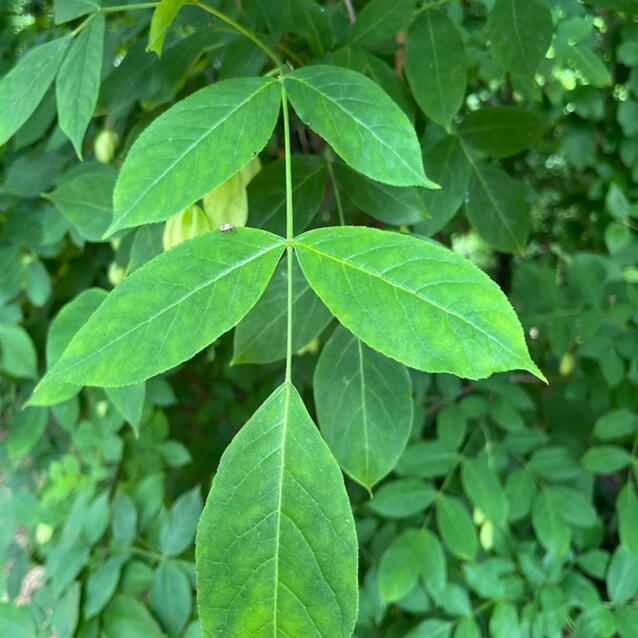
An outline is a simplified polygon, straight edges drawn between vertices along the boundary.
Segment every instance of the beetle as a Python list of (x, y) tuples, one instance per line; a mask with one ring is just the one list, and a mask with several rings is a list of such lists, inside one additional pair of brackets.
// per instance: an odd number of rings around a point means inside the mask
[(233, 224), (229, 223), (225, 223), (220, 226), (220, 231), (224, 233), (232, 232), (236, 230), (236, 226)]

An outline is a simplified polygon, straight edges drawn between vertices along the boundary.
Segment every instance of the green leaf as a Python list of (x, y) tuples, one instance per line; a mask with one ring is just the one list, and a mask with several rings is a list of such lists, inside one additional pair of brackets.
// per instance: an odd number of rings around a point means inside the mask
[(56, 96), (60, 127), (67, 135), (73, 144), (79, 158), (82, 159), (82, 142), (97, 103), (101, 77), (105, 30), (105, 18), (103, 13), (96, 13), (91, 19), (86, 28), (77, 36), (61, 66), (56, 81)]
[(0, 120), (0, 146), (9, 140), (36, 109), (54, 78), (62, 61), (70, 37), (66, 36), (38, 46), (30, 50), (19, 60), (18, 64), (5, 75), (0, 81), (0, 110), (3, 114)]
[(638, 7), (635, 2), (635, 0), (585, 0), (586, 3), (604, 9), (609, 9), (623, 12), (634, 15), (638, 14)]
[(436, 619), (426, 619), (406, 634), (404, 638), (447, 638), (450, 636), (453, 626), (453, 622)]
[(377, 584), (382, 603), (394, 602), (402, 598), (412, 590), (418, 579), (422, 578), (431, 593), (439, 593), (443, 591), (447, 576), (447, 571), (444, 553), (436, 537), (426, 529), (409, 529), (395, 537), (380, 559), (377, 574)]
[(146, 387), (144, 383), (125, 386), (109, 388), (106, 389), (106, 394), (119, 412), (133, 428), (137, 434), (139, 431), (139, 427), (143, 412), (146, 392)]
[(374, 495), (368, 504), (369, 508), (376, 513), (387, 518), (400, 518), (409, 517), (425, 510), (433, 501), (436, 493), (434, 489), (425, 482), (415, 479), (399, 479), (384, 484)]
[(342, 227), (312, 230), (295, 239), (296, 253), (304, 273), (314, 290), (342, 324), (369, 346), (411, 367), (431, 372), (447, 372), (470, 378), (481, 378), (498, 371), (522, 367), (544, 380), (543, 375), (529, 358), (522, 329), (512, 308), (496, 284), (470, 262), (440, 245), (401, 234), (360, 227)]
[(635, 596), (638, 591), (638, 557), (622, 546), (617, 547), (612, 556), (608, 569), (606, 580), (607, 591), (610, 599), (616, 605), (621, 605), (625, 603)]
[(532, 509), (532, 523), (537, 537), (542, 546), (555, 557), (559, 558), (565, 555), (569, 549), (571, 535), (563, 513), (552, 493), (547, 490), (543, 490), (534, 501)]
[(626, 467), (631, 459), (631, 455), (623, 448), (613, 445), (602, 445), (589, 448), (582, 457), (582, 466), (593, 472), (599, 474), (612, 474)]
[(464, 491), (474, 505), (482, 511), (486, 518), (498, 526), (502, 526), (506, 522), (507, 512), (507, 503), (504, 491), (497, 476), (485, 462), (474, 459), (464, 458), (461, 463), (461, 478)]
[(162, 552), (170, 556), (177, 556), (193, 545), (198, 522), (202, 509), (201, 489), (198, 484), (191, 490), (183, 494), (173, 503), (167, 519), (160, 530), (160, 544)]
[(27, 407), (22, 411), (17, 413), (11, 421), (7, 438), (6, 443), (9, 458), (16, 459), (23, 457), (33, 449), (40, 439), (47, 423), (48, 410), (34, 407)]
[(33, 379), (37, 377), (37, 358), (36, 351), (30, 336), (22, 326), (16, 325), (0, 324), (0, 370), (13, 377), (24, 379)]
[(614, 618), (616, 625), (616, 629), (622, 638), (632, 638), (635, 634), (635, 629), (638, 625), (638, 608), (630, 605), (625, 606), (618, 606), (614, 611)]
[(17, 606), (12, 602), (2, 602), (0, 605), (0, 635), (7, 636), (18, 636), (21, 638), (36, 638), (37, 634), (34, 620), (27, 606)]
[(588, 574), (600, 580), (604, 580), (605, 575), (610, 557), (609, 551), (603, 550), (598, 550), (594, 549), (580, 555), (577, 560), (577, 565)]
[(307, 42), (313, 55), (317, 57), (322, 57), (331, 44), (334, 36), (331, 20), (324, 7), (311, 0), (287, 0), (287, 19), (289, 28), (303, 37)]
[(487, 31), (491, 39), (493, 55), (512, 73), (533, 76), (551, 43), (553, 33), (552, 16), (545, 0), (496, 0), (488, 16)]
[(100, 613), (110, 600), (115, 592), (120, 576), (122, 564), (128, 559), (128, 555), (119, 555), (108, 558), (97, 570), (91, 572), (88, 577), (85, 586), (84, 609), (84, 617), (88, 619)]
[(638, 430), (638, 415), (628, 409), (622, 408), (611, 411), (599, 418), (596, 422), (593, 433), (595, 437), (601, 440), (611, 440), (625, 437), (630, 435)]
[(352, 515), (340, 471), (310, 418), (296, 390), (287, 383), (278, 388), (239, 432), (224, 453), (199, 524), (196, 555), (198, 602), (203, 635), (244, 636), (259, 632), (295, 636), (313, 635), (328, 638), (350, 638), (357, 615), (357, 546)]
[(250, 310), (264, 290), (283, 251), (283, 240), (265, 231), (241, 228), (232, 233), (224, 233), (218, 230), (198, 236), (179, 245), (144, 265), (119, 284), (77, 333), (58, 361), (52, 367), (38, 387), (54, 382), (65, 381), (85, 385), (118, 386), (138, 383), (189, 358), (232, 327)]
[(84, 528), (85, 532), (85, 536), (91, 545), (97, 543), (103, 535), (108, 525), (110, 518), (110, 509), (109, 492), (105, 490), (93, 500), (88, 509)]
[(489, 630), (491, 638), (510, 638), (518, 634), (519, 626), (517, 609), (512, 603), (504, 601), (499, 601), (494, 607), (489, 620)]
[(179, 634), (191, 616), (192, 602), (191, 586), (185, 571), (175, 562), (170, 560), (161, 563), (155, 570), (150, 590), (150, 606), (155, 616), (169, 635), (174, 636)]
[(413, 443), (408, 446), (401, 457), (396, 468), (396, 472), (401, 475), (424, 477), (430, 477), (443, 476), (456, 466), (460, 458), (459, 454), (454, 447), (445, 441), (433, 440)]
[(508, 504), (508, 521), (516, 521), (526, 516), (529, 512), (537, 490), (533, 475), (529, 470), (523, 467), (515, 470), (508, 475), (505, 485), (505, 492)]
[(397, 226), (401, 225), (418, 223), (427, 217), (427, 212), (419, 191), (416, 187), (400, 187), (392, 186), (371, 180), (353, 171), (343, 164), (336, 162), (333, 167), (337, 181), (346, 194), (358, 208), (380, 221)]
[(154, 11), (151, 21), (146, 51), (153, 51), (160, 57), (165, 36), (168, 29), (171, 25), (177, 15), (178, 11), (182, 7), (186, 0), (161, 0)]
[(616, 506), (618, 517), (618, 530), (621, 543), (631, 552), (638, 557), (638, 498), (636, 494), (634, 486), (628, 481), (618, 494)]
[[(283, 260), (277, 268), (264, 293), (255, 306), (238, 325), (235, 331), (232, 364), (247, 363), (267, 363), (284, 359), (286, 355), (287, 295), (287, 263)], [(293, 265), (293, 316), (294, 325), (292, 346), (293, 352), (297, 352), (318, 337), (332, 318), (331, 314), (311, 289), (296, 261)]]
[(51, 580), (51, 585), (54, 595), (59, 596), (62, 592), (66, 591), (77, 576), (87, 563), (89, 558), (90, 547), (83, 543), (77, 543), (69, 541), (63, 541), (48, 555), (46, 563), (46, 574)]
[(55, 190), (50, 193), (42, 194), (45, 198), (53, 202), (59, 210), (77, 230), (84, 239), (96, 242), (102, 240), (105, 231), (109, 224), (112, 213), (112, 198), (117, 176), (116, 170), (110, 166), (94, 163), (82, 168), (81, 172), (68, 179), (64, 179)]
[(535, 144), (544, 133), (547, 127), (545, 119), (539, 114), (514, 106), (500, 106), (496, 107), (483, 108), (468, 114), (458, 128), (458, 132), (465, 141), (478, 150), (492, 157), (502, 158), (514, 155)]
[(584, 78), (590, 85), (599, 88), (603, 88), (611, 85), (612, 81), (611, 75), (604, 61), (586, 44), (578, 44), (569, 48), (569, 61), (572, 65)]
[(554, 487), (547, 487), (546, 491), (551, 494), (552, 500), (556, 502), (557, 506), (565, 520), (574, 526), (586, 528), (596, 526), (598, 519), (597, 511), (594, 507), (581, 491), (570, 487), (562, 486), (556, 486)]
[(223, 183), (244, 166), (265, 146), (271, 135), (277, 120), (280, 104), (280, 90), (277, 82), (269, 78), (236, 78), (213, 84), (200, 90), (176, 104), (153, 121), (136, 140), (128, 154), (120, 173), (113, 196), (114, 216), (108, 234), (124, 228), (167, 219)]
[(122, 546), (127, 546), (132, 543), (136, 533), (137, 527), (137, 512), (132, 499), (124, 492), (118, 491), (113, 501), (111, 526), (113, 539)]
[(472, 616), (466, 616), (457, 626), (454, 633), (454, 638), (481, 638), (480, 628)]
[(416, 186), (437, 187), (425, 176), (417, 137), (407, 117), (379, 86), (366, 77), (356, 72), (343, 68), (324, 65), (314, 65), (298, 69), (285, 76), (284, 83), (292, 104), (301, 120), (323, 137), (348, 165), (372, 179), (395, 186)]
[(417, 103), (426, 116), (448, 130), (452, 120), (461, 106), (465, 96), (467, 68), (468, 62), (464, 42), (455, 24), (441, 11), (426, 10), (411, 25), (406, 45), (405, 60), (405, 72)]
[(54, 0), (54, 20), (56, 25), (64, 23), (86, 14), (99, 10), (101, 4), (99, 0)]
[(162, 638), (163, 634), (159, 626), (143, 604), (132, 597), (124, 594), (117, 594), (101, 615), (103, 630), (106, 638), (141, 638)]
[(340, 325), (334, 332), (319, 357), (314, 376), (314, 393), (318, 419), (322, 433), (340, 465), (352, 478), (369, 489), (394, 468), (406, 445), (412, 428), (413, 408), (411, 379), (406, 368), (369, 348)]
[(459, 499), (441, 494), (436, 498), (436, 516), (437, 526), (444, 544), (451, 554), (462, 560), (473, 560), (478, 550), (478, 541), (475, 529), (467, 509)]
[(409, 22), (416, 0), (373, 0), (365, 5), (350, 28), (350, 34), (349, 38), (352, 44), (360, 46), (372, 46), (384, 40), (391, 38)]
[(466, 213), (469, 221), (482, 238), (493, 247), (504, 252), (523, 253), (529, 230), (527, 207), (520, 182), (511, 178), (500, 168), (481, 162), (472, 164), (473, 171), (470, 178), (466, 203)]
[[(285, 210), (286, 200), (285, 177), (285, 159), (282, 158), (268, 165), (253, 178), (247, 188), (250, 225), (284, 236), (286, 228)], [(306, 228), (318, 211), (324, 196), (328, 174), (326, 161), (321, 157), (297, 155), (290, 156), (292, 179), (292, 195), (294, 211), (294, 231), (299, 234)]]
[(51, 627), (56, 638), (72, 638), (75, 634), (76, 629), (79, 617), (79, 607), (80, 603), (81, 587), (80, 583), (77, 582), (72, 585), (56, 603), (51, 619)]

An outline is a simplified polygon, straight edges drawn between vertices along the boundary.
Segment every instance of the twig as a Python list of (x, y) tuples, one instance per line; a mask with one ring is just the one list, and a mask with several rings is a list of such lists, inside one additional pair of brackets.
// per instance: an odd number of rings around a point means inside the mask
[(348, 16), (350, 23), (354, 23), (356, 19), (356, 14), (353, 6), (351, 0), (343, 0)]

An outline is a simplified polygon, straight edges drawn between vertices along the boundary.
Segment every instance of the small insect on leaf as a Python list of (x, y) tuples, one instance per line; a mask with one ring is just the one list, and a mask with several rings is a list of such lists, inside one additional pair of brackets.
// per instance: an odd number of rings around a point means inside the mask
[(233, 224), (229, 223), (225, 223), (220, 226), (220, 231), (225, 233), (235, 231), (237, 227)]

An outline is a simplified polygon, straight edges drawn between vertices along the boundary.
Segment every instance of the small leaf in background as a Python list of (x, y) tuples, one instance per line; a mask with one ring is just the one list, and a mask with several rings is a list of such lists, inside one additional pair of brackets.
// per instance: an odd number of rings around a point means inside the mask
[(468, 61), (463, 40), (456, 26), (443, 11), (425, 10), (411, 25), (407, 40), (405, 58), (405, 72), (415, 99), (426, 116), (448, 130), (452, 120), (462, 105), (465, 96)]
[(552, 499), (557, 503), (557, 506), (565, 520), (572, 525), (583, 528), (587, 528), (596, 526), (598, 520), (595, 508), (582, 492), (576, 489), (565, 486), (554, 486), (546, 488), (546, 491), (551, 494)]
[(505, 492), (508, 503), (508, 521), (516, 521), (526, 516), (529, 512), (537, 490), (533, 475), (527, 468), (519, 468), (508, 474), (505, 485)]
[(84, 166), (80, 173), (75, 173), (70, 177), (66, 176), (54, 191), (42, 195), (53, 203), (81, 235), (85, 240), (95, 242), (102, 241), (104, 233), (110, 222), (112, 211), (112, 202), (113, 192), (118, 172), (110, 166), (93, 163)]
[(495, 605), (491, 614), (489, 622), (489, 630), (491, 638), (510, 638), (519, 633), (519, 626), (517, 609), (512, 603), (501, 601)]
[(513, 106), (499, 106), (497, 107), (483, 108), (472, 112), (467, 115), (459, 126), (458, 132), (465, 141), (478, 150), (492, 157), (504, 158), (518, 153), (536, 143), (544, 133), (547, 127), (546, 119), (539, 114)]
[(31, 407), (27, 407), (22, 411), (17, 413), (10, 422), (8, 435), (6, 441), (7, 451), (11, 459), (18, 459), (29, 453), (39, 441), (46, 426), (48, 415), (48, 410), (43, 408)]
[(443, 542), (448, 550), (455, 556), (463, 560), (473, 560), (478, 550), (478, 541), (475, 528), (465, 506), (458, 498), (441, 494), (436, 498), (436, 521)]
[(165, 36), (168, 29), (174, 20), (179, 10), (186, 0), (161, 0), (154, 10), (150, 26), (147, 46), (145, 51), (154, 51), (158, 57), (161, 57), (162, 48)]
[(101, 615), (103, 630), (106, 638), (139, 638), (143, 636), (147, 638), (163, 638), (164, 635), (160, 627), (144, 605), (133, 597), (125, 594), (118, 594), (112, 600)]
[(612, 440), (629, 436), (638, 430), (638, 415), (628, 409), (622, 408), (607, 413), (598, 419), (595, 424), (593, 433), (595, 437), (601, 440)]
[(331, 20), (324, 7), (310, 0), (288, 0), (286, 15), (289, 28), (303, 37), (307, 42), (313, 55), (317, 57), (323, 56), (326, 50), (331, 45), (334, 34)]
[(66, 36), (38, 46), (28, 51), (20, 60), (0, 81), (0, 110), (3, 114), (0, 120), (0, 146), (9, 140), (36, 109), (46, 92), (55, 76), (62, 61), (69, 40)]
[(349, 38), (352, 44), (360, 46), (372, 46), (384, 40), (392, 38), (397, 32), (407, 25), (415, 6), (415, 0), (373, 0), (364, 6), (362, 10), (358, 13), (357, 18), (350, 28)]
[(20, 638), (37, 638), (36, 626), (32, 615), (28, 607), (24, 606), (19, 607), (11, 602), (0, 602), (0, 634), (4, 636), (20, 636)]
[(506, 252), (523, 254), (528, 235), (529, 227), (527, 208), (521, 184), (510, 177), (500, 168), (482, 162), (474, 164), (469, 183), (465, 209), (469, 221), (482, 238), (495, 249)]
[(106, 388), (106, 394), (113, 403), (118, 411), (133, 428), (136, 433), (139, 433), (139, 427), (143, 412), (146, 392), (146, 387), (144, 383), (111, 388)]
[(57, 602), (51, 618), (51, 626), (56, 638), (72, 638), (75, 634), (75, 630), (78, 624), (81, 589), (81, 584), (76, 582), (72, 585)]
[(507, 515), (507, 501), (498, 477), (486, 463), (473, 459), (464, 458), (461, 463), (461, 478), (464, 491), (475, 506), (480, 509), (488, 520), (499, 526), (505, 523)]
[(428, 441), (421, 441), (409, 444), (400, 458), (395, 471), (401, 475), (421, 477), (430, 477), (443, 476), (458, 464), (460, 456), (455, 447), (444, 441), (432, 440)]
[[(286, 355), (287, 295), (288, 291), (287, 264), (283, 260), (278, 266), (264, 293), (254, 307), (235, 328), (232, 364), (257, 363), (268, 363), (284, 359)], [(318, 337), (332, 319), (332, 315), (310, 287), (298, 264), (293, 261), (293, 309), (294, 325), (292, 345), (293, 352), (298, 352)]]
[(99, 567), (89, 575), (86, 581), (85, 588), (84, 604), (83, 609), (85, 618), (89, 619), (100, 613), (110, 600), (115, 592), (120, 576), (121, 568), (124, 562), (128, 559), (128, 555), (117, 555), (109, 558)]
[(131, 544), (135, 536), (137, 529), (137, 512), (133, 500), (124, 492), (118, 491), (112, 503), (112, 513), (111, 526), (113, 539), (120, 545), (127, 546)]
[(636, 494), (635, 488), (631, 482), (627, 482), (618, 495), (616, 503), (616, 508), (618, 516), (619, 537), (622, 544), (638, 558), (638, 498)]
[(273, 393), (239, 432), (224, 453), (199, 524), (196, 555), (198, 603), (203, 635), (248, 635), (263, 631), (292, 635), (319, 635), (328, 638), (350, 638), (357, 615), (357, 548), (352, 514), (340, 471), (294, 388), (286, 382)]
[[(281, 158), (267, 165), (257, 174), (247, 187), (249, 218), (250, 225), (284, 236), (286, 232), (285, 207), (286, 203), (285, 190), (285, 160)], [(290, 158), (291, 167), (294, 226), (295, 233), (300, 233), (308, 226), (320, 208), (325, 192), (328, 175), (327, 164), (322, 157), (310, 155), (306, 156), (293, 154)]]
[(40, 260), (34, 260), (29, 264), (27, 274), (27, 288), (26, 292), (30, 302), (35, 306), (40, 307), (44, 305), (51, 295), (52, 289), (51, 280), (45, 267)]
[(627, 450), (618, 446), (612, 445), (603, 445), (599, 446), (593, 446), (586, 451), (582, 458), (583, 467), (595, 473), (602, 474), (612, 474), (626, 467), (631, 460), (631, 456)]
[(544, 490), (535, 497), (532, 509), (532, 523), (537, 537), (542, 546), (555, 557), (559, 558), (565, 555), (569, 549), (571, 534), (563, 513), (557, 501), (549, 491)]
[(449, 638), (453, 627), (453, 622), (436, 619), (426, 619), (406, 634), (404, 638)]
[(177, 556), (192, 546), (195, 536), (197, 525), (202, 509), (201, 491), (199, 485), (181, 495), (172, 506), (167, 520), (163, 525), (160, 532), (160, 543), (162, 552), (170, 556)]
[(205, 233), (213, 229), (208, 217), (198, 205), (193, 204), (187, 207), (176, 215), (168, 219), (165, 224), (162, 239), (162, 246), (165, 251), (185, 241), (194, 237)]
[(342, 227), (311, 230), (295, 239), (295, 251), (305, 275), (315, 291), (340, 322), (369, 346), (411, 367), (431, 372), (449, 372), (469, 378), (480, 378), (500, 370), (523, 368), (542, 379), (543, 375), (529, 358), (522, 330), (513, 309), (496, 284), (470, 262), (437, 244), (412, 237), (364, 227)]
[(369, 508), (378, 514), (388, 518), (400, 518), (409, 517), (423, 511), (433, 502), (436, 492), (431, 486), (424, 482), (416, 479), (400, 479), (382, 484), (368, 504)]
[(400, 187), (392, 186), (371, 180), (353, 171), (343, 164), (336, 162), (333, 167), (337, 181), (347, 197), (360, 209), (374, 218), (390, 225), (399, 226), (405, 224), (415, 224), (426, 218), (428, 214), (418, 189), (414, 187)]
[[(51, 382), (64, 381), (87, 385), (118, 386), (138, 383), (189, 358), (238, 322), (258, 300), (271, 276), (283, 250), (283, 240), (264, 231), (244, 228), (231, 233), (224, 233), (217, 230), (194, 238), (159, 256), (132, 274), (116, 287), (76, 334), (67, 348), (41, 382), (41, 387)], [(171, 282), (174, 274), (179, 274), (179, 282)]]
[(82, 160), (82, 142), (97, 103), (101, 77), (105, 30), (105, 18), (103, 13), (96, 13), (85, 28), (73, 43), (60, 68), (56, 81), (56, 91), (59, 125), (72, 142), (78, 156)]
[(33, 379), (37, 377), (37, 355), (31, 338), (21, 325), (14, 325), (0, 324), (0, 370), (10, 376), (23, 379)]
[[(176, 104), (153, 121), (136, 140), (128, 153), (116, 184), (113, 199), (114, 215), (108, 234), (123, 228), (166, 219), (202, 197), (228, 179), (260, 152), (268, 141), (276, 124), (280, 106), (280, 90), (278, 84), (269, 78), (234, 78), (205, 87)], [(178, 135), (175, 131), (188, 131)]]
[(593, 86), (601, 88), (610, 86), (612, 82), (612, 77), (604, 61), (588, 46), (578, 44), (569, 47), (568, 59), (574, 68)]
[(160, 564), (155, 570), (150, 590), (150, 602), (152, 611), (162, 626), (170, 636), (178, 636), (191, 615), (192, 603), (191, 585), (185, 572), (176, 562), (168, 560)]
[(93, 500), (88, 509), (84, 528), (85, 536), (91, 545), (97, 543), (103, 535), (109, 523), (111, 508), (109, 498), (109, 492), (105, 490)]
[(496, 0), (488, 15), (487, 32), (491, 40), (494, 55), (511, 73), (533, 76), (551, 43), (553, 33), (552, 16), (545, 0)]
[(54, 20), (56, 25), (64, 23), (89, 13), (92, 13), (99, 9), (101, 4), (99, 0), (54, 0)]
[(363, 75), (343, 68), (324, 65), (315, 65), (295, 70), (285, 76), (284, 83), (294, 109), (302, 121), (324, 138), (348, 165), (372, 179), (395, 186), (415, 186), (436, 187), (425, 175), (418, 143), (414, 130), (407, 117), (379, 86)]
[(607, 591), (610, 599), (616, 605), (621, 605), (627, 602), (637, 594), (638, 590), (638, 557), (623, 546), (621, 545), (615, 549), (608, 567), (606, 582)]
[(376, 483), (394, 468), (407, 443), (412, 428), (413, 408), (411, 379), (405, 367), (369, 348), (340, 325), (323, 349), (316, 366), (314, 378), (314, 393), (319, 425), (326, 441), (344, 471), (369, 490)]
[(464, 617), (454, 630), (454, 638), (481, 638), (480, 628), (472, 616)]

